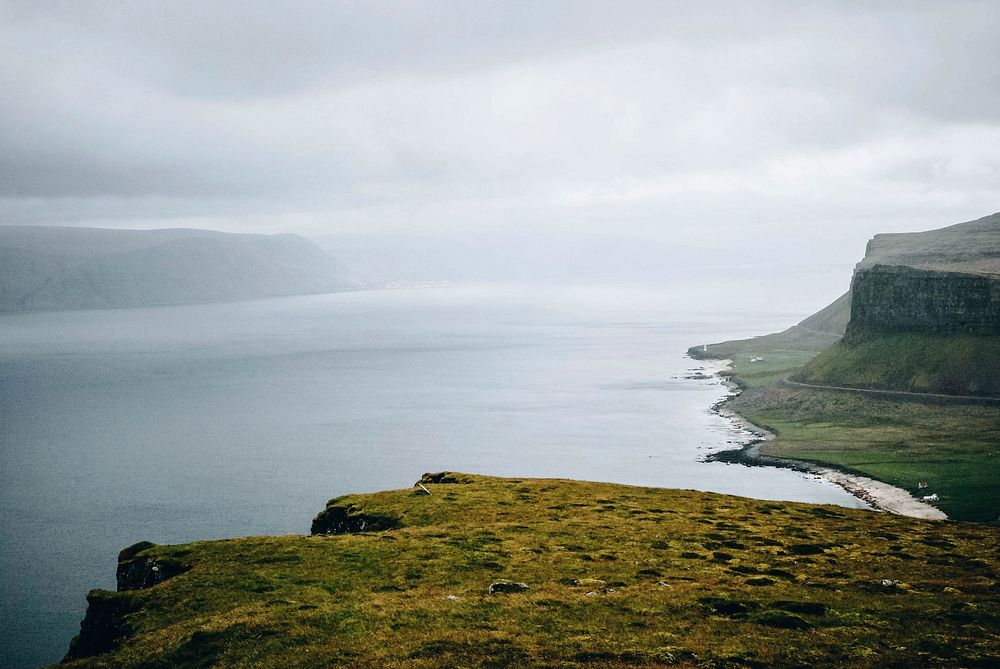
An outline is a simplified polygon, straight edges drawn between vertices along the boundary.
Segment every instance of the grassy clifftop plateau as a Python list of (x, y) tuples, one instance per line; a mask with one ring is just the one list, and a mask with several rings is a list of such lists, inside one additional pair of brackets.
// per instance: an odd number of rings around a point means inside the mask
[(89, 611), (65, 667), (489, 667), (621, 667), (996, 666), (1000, 661), (1000, 531), (991, 527), (918, 520), (828, 506), (761, 501), (714, 494), (557, 480), (517, 480), (450, 474), (424, 476), (426, 487), (336, 498), (314, 522), (315, 532), (348, 532), (338, 535), (255, 537), (172, 546), (137, 545), (120, 556), (119, 592), (91, 591)]
[(925, 232), (877, 234), (867, 245), (865, 257), (858, 266), (860, 270), (878, 265), (909, 267), (924, 270), (1000, 277), (1000, 212), (979, 219)]

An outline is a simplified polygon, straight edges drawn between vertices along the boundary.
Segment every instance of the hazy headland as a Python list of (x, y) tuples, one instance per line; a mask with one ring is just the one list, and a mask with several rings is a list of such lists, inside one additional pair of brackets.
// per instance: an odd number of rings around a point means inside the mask
[(322, 293), (352, 288), (338, 262), (299, 235), (234, 234), (192, 229), (129, 230), (78, 227), (0, 226), (0, 312), (145, 306), (243, 300), (282, 295)]

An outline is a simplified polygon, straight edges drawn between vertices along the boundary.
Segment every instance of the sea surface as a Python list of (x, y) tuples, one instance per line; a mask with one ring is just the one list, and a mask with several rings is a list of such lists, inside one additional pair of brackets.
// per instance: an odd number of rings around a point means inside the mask
[(372, 291), (206, 305), (0, 315), (0, 576), (2, 583), (0, 666), (16, 669), (58, 661), (78, 628), (89, 588), (113, 588), (117, 551), (139, 540), (167, 543), (256, 534), (308, 533), (311, 518), (335, 495), (411, 486), (424, 472), (451, 470), (499, 475), (561, 477), (716, 491), (754, 497), (864, 506), (838, 488), (792, 471), (700, 462), (702, 457), (746, 437), (709, 409), (728, 392), (717, 382), (684, 378), (702, 364), (684, 357), (688, 345), (779, 330), (827, 303), (838, 291), (810, 295), (779, 310), (768, 296), (740, 304), (711, 295), (711, 286), (669, 289), (496, 285)]

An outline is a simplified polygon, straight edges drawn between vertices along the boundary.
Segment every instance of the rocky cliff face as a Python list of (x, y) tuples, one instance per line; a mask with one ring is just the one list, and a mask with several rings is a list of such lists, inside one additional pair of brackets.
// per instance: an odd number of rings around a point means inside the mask
[(878, 390), (1000, 398), (1000, 213), (978, 220), (928, 232), (878, 235), (869, 242), (865, 257), (855, 269), (850, 298), (850, 318), (844, 338), (819, 355), (794, 376), (795, 380), (814, 384)]
[(156, 549), (156, 544), (144, 541), (123, 549), (118, 555), (117, 580), (117, 592), (94, 590), (87, 594), (88, 607), (80, 628), (80, 632), (72, 641), (63, 662), (100, 655), (112, 651), (124, 642), (135, 631), (128, 617), (142, 609), (143, 599), (134, 595), (135, 591), (147, 589), (189, 570), (191, 566), (175, 558), (159, 557), (148, 553), (149, 549)]
[(856, 268), (851, 289), (851, 314), (847, 332), (847, 342), (875, 334), (918, 333), (937, 335), (1000, 335), (1000, 213), (977, 220), (927, 232), (877, 235), (868, 243), (865, 256)]
[(851, 316), (847, 331), (848, 340), (874, 334), (913, 332), (933, 334), (956, 334), (993, 335), (1000, 334), (1000, 278), (986, 275), (928, 270), (904, 266), (875, 265), (868, 267), (858, 267), (852, 283)]

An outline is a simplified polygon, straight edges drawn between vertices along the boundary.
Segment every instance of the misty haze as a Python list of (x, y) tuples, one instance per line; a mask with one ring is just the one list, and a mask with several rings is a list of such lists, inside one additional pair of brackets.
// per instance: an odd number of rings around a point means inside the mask
[(1000, 7), (996, 3), (574, 2), (30, 3), (0, 0), (0, 622), (0, 667), (609, 667), (1000, 666), (1000, 212)]

